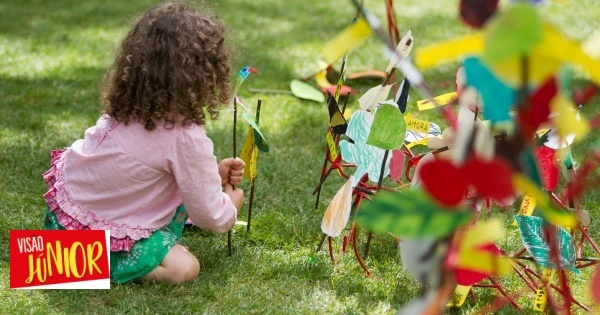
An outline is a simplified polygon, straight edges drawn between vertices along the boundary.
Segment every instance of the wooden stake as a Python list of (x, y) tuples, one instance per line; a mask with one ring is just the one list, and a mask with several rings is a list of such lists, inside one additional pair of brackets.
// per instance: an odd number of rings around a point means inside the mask
[[(233, 157), (235, 160), (237, 151), (236, 148), (236, 134), (237, 114), (237, 102), (236, 98), (234, 98), (234, 102), (233, 109), (234, 113), (233, 128)], [(228, 255), (232, 257), (232, 230), (228, 230)], [(232, 188), (235, 189), (235, 186)]]

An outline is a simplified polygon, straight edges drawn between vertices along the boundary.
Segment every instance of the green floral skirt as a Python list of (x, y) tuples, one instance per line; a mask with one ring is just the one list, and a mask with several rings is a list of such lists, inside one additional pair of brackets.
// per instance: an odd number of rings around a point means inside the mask
[[(121, 284), (130, 282), (146, 275), (158, 267), (169, 251), (174, 245), (180, 242), (184, 225), (188, 217), (185, 207), (182, 205), (177, 208), (172, 221), (165, 227), (156, 231), (148, 238), (137, 241), (133, 246), (129, 252), (125, 251), (110, 252), (110, 278), (113, 283)], [(64, 227), (59, 224), (56, 215), (47, 208), (44, 223), (44, 228), (48, 230), (64, 230)]]

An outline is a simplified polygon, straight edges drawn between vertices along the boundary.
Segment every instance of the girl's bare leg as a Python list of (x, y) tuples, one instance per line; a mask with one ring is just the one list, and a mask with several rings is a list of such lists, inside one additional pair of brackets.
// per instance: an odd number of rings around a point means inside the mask
[(199, 273), (200, 269), (199, 263), (196, 257), (192, 254), (184, 247), (181, 245), (177, 244), (171, 248), (159, 266), (151, 272), (145, 276), (137, 279), (136, 282), (151, 282), (177, 284), (194, 280)]

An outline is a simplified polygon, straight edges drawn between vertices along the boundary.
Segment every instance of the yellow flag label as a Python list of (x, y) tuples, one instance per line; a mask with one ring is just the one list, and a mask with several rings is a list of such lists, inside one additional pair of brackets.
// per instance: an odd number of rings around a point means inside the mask
[(457, 285), (457, 286), (450, 300), (446, 306), (449, 307), (454, 307), (459, 308), (463, 305), (465, 301), (467, 296), (471, 289), (471, 286), (469, 286)]
[(325, 45), (322, 52), (324, 61), (328, 64), (332, 64), (341, 57), (349, 50), (357, 46), (365, 39), (369, 37), (372, 33), (372, 31), (365, 19), (362, 18), (357, 20), (327, 43)]
[(336, 160), (338, 156), (334, 139), (332, 133), (328, 131), (325, 136), (327, 141), (327, 143), (332, 161), (334, 161)]
[(253, 129), (250, 128), (240, 155), (240, 158), (245, 162), (246, 166), (244, 170), (244, 174), (243, 177), (251, 182), (256, 176), (256, 167), (257, 161), (258, 149), (255, 144), (254, 133)]
[(410, 130), (425, 134), (428, 134), (430, 129), (430, 122), (429, 122), (411, 117), (407, 116), (404, 117), (407, 127), (407, 129)]
[(420, 111), (432, 109), (439, 106), (444, 106), (449, 104), (457, 100), (458, 96), (457, 92), (451, 92), (432, 98), (434, 99), (428, 99), (417, 101), (417, 104)]
[(540, 312), (544, 313), (547, 303), (547, 285), (552, 279), (555, 273), (555, 269), (544, 269), (541, 279), (541, 283), (538, 287), (536, 293), (533, 308), (534, 311)]
[[(528, 195), (525, 195), (519, 211), (518, 214), (520, 215), (527, 216), (531, 216), (535, 208), (536, 204), (536, 202), (534, 198)], [(514, 226), (518, 226), (518, 225), (515, 219), (513, 223)]]

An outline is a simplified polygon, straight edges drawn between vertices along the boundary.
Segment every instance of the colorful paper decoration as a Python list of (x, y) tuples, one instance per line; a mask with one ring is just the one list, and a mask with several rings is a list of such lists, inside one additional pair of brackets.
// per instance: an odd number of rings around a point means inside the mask
[(328, 98), (328, 107), (329, 115), (330, 119), (329, 124), (335, 134), (345, 134), (348, 127), (348, 125), (345, 118), (342, 114), (340, 110), (336, 100), (331, 93)]
[(372, 124), (371, 129), (366, 142), (368, 145), (372, 145), (385, 150), (392, 150), (401, 148), (404, 142), (407, 125), (401, 112), (395, 105), (384, 103), (374, 112), (374, 120)]
[(257, 162), (258, 150), (255, 143), (254, 129), (250, 128), (248, 132), (244, 145), (240, 154), (240, 157), (244, 162), (246, 166), (244, 169), (244, 178), (251, 181), (256, 177), (256, 172)]
[(482, 161), (471, 157), (465, 164), (458, 167), (448, 161), (442, 160), (436, 160), (423, 165), (421, 172), (421, 178), (424, 188), (438, 201), (447, 206), (456, 206), (463, 200), (467, 189), (470, 187), (475, 190), (478, 196), (492, 198), (502, 204), (512, 197), (514, 192), (513, 185), (510, 175), (512, 170), (501, 160), (497, 158), (489, 162)]
[(543, 313), (546, 311), (547, 301), (547, 293), (548, 283), (551, 283), (555, 273), (555, 269), (550, 269), (544, 268), (541, 278), (541, 282), (537, 287), (535, 300), (533, 304), (533, 310), (539, 312)]
[(417, 105), (420, 111), (436, 108), (436, 106), (444, 106), (452, 103), (456, 101), (459, 95), (455, 92), (451, 92), (432, 98), (434, 99), (428, 99), (417, 101)]
[(482, 57), (487, 62), (494, 62), (503, 60), (514, 57), (520, 57), (525, 55), (542, 39), (542, 27), (541, 20), (535, 8), (528, 4), (519, 2), (509, 7), (503, 12), (492, 19), (488, 22), (484, 30), (485, 46)]
[(349, 179), (340, 189), (336, 194), (330, 203), (323, 217), (321, 225), (321, 229), (323, 233), (331, 237), (338, 237), (346, 226), (350, 216), (352, 199), (352, 185)]
[(387, 98), (391, 89), (392, 85), (379, 85), (370, 89), (357, 100), (359, 104), (361, 109), (370, 111), (374, 110), (379, 103), (384, 102)]
[[(356, 186), (364, 174), (368, 174), (369, 179), (373, 182), (377, 182), (379, 178), (385, 150), (366, 144), (373, 120), (373, 115), (367, 111), (357, 110), (351, 117), (346, 134), (351, 141), (342, 139), (339, 143), (342, 159), (350, 163), (354, 163), (357, 167), (352, 177), (352, 187)], [(383, 177), (389, 175), (389, 168), (385, 168)], [(387, 166), (389, 162), (390, 156), (386, 162)]]
[(516, 91), (499, 80), (483, 63), (478, 57), (469, 57), (463, 61), (466, 77), (466, 84), (475, 88), (480, 92), (483, 99), (483, 115), (493, 123), (498, 122), (510, 121), (512, 120), (509, 114), (516, 100)]
[(554, 258), (550, 256), (550, 246), (545, 237), (544, 228), (546, 225), (543, 218), (534, 216), (521, 216), (517, 215), (515, 218), (517, 222), (523, 243), (528, 252), (535, 260), (540, 265), (547, 268), (556, 268), (560, 266), (561, 269), (566, 269), (572, 271), (577, 274), (581, 272), (575, 267), (576, 259), (576, 255), (574, 243), (569, 232), (565, 229), (554, 226), (549, 228), (555, 230), (559, 249), (559, 266), (556, 265)]
[(480, 33), (475, 33), (454, 38), (444, 42), (424, 47), (415, 55), (415, 62), (416, 66), (422, 69), (430, 68), (445, 62), (454, 60), (465, 55), (474, 54), (478, 54), (482, 52), (484, 48), (484, 40)]
[(460, 16), (463, 22), (467, 25), (473, 28), (478, 29), (482, 27), (485, 23), (492, 15), (496, 11), (498, 4), (498, 0), (460, 0), (459, 10)]
[(361, 18), (352, 23), (351, 25), (327, 43), (325, 45), (322, 52), (324, 61), (328, 64), (332, 64), (341, 57), (349, 50), (359, 45), (362, 41), (370, 36), (372, 32), (367, 22)]
[(325, 101), (325, 97), (322, 92), (316, 89), (310, 85), (298, 80), (292, 80), (290, 84), (290, 88), (293, 94), (297, 97), (321, 103)]
[(472, 212), (465, 208), (443, 207), (428, 198), (426, 194), (419, 190), (411, 189), (400, 193), (382, 192), (375, 197), (372, 202), (363, 205), (357, 215), (357, 221), (366, 228), (378, 233), (391, 233), (400, 237), (415, 238), (441, 238), (450, 235), (454, 230), (470, 221), (472, 217)]
[(267, 152), (269, 151), (269, 147), (265, 139), (258, 126), (255, 122), (251, 115), (248, 113), (243, 113), (243, 116), (246, 121), (250, 124), (254, 131), (254, 135), (255, 143), (258, 148), (261, 152)]
[(462, 236), (459, 241), (459, 249), (458, 258), (456, 265), (459, 270), (466, 270), (475, 272), (482, 275), (476, 275), (471, 279), (461, 279), (466, 281), (461, 284), (475, 284), (469, 282), (491, 275), (499, 275), (508, 273), (512, 268), (510, 261), (507, 257), (501, 256), (499, 249), (492, 243), (504, 237), (505, 232), (501, 222), (497, 219), (492, 219), (487, 221), (479, 223), (476, 227), (468, 229)]
[(575, 228), (577, 224), (577, 219), (572, 213), (565, 211), (559, 210), (553, 207), (548, 200), (546, 193), (540, 190), (539, 186), (531, 181), (531, 180), (519, 174), (514, 174), (512, 179), (515, 189), (519, 189), (536, 200), (536, 209), (543, 218), (552, 224), (566, 228)]

